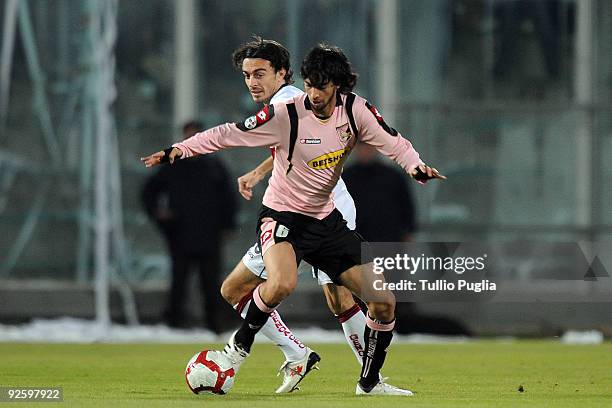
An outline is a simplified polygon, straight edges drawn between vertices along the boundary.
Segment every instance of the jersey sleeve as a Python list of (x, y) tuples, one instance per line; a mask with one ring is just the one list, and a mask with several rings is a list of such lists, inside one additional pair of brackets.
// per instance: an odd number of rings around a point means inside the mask
[(376, 108), (363, 99), (359, 98), (355, 101), (354, 108), (354, 113), (359, 135), (359, 140), (374, 147), (382, 154), (388, 157), (397, 163), (409, 174), (417, 166), (423, 163), (419, 155), (410, 142), (394, 129), (388, 126)]
[(257, 113), (238, 123), (226, 123), (196, 134), (181, 142), (172, 145), (181, 150), (182, 154), (181, 158), (186, 158), (198, 155), (205, 154), (232, 147), (272, 147), (278, 145), (284, 135), (288, 135), (290, 127), (285, 103), (266, 106)]

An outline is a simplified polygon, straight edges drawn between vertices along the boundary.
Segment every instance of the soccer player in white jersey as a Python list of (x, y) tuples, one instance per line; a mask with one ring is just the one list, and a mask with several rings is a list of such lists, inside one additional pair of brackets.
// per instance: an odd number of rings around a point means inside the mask
[[(255, 37), (253, 41), (244, 44), (233, 52), (233, 64), (242, 72), (247, 87), (254, 101), (267, 105), (286, 101), (304, 92), (292, 85), (292, 73), (289, 60), (289, 52), (278, 42)], [(298, 339), (284, 323), (277, 311), (274, 311), (260, 331), (282, 350), (286, 359), (279, 372), (283, 374), (283, 382), (276, 391), (278, 394), (294, 391), (302, 379), (321, 358)], [(324, 271), (318, 271), (303, 261), (298, 268), (299, 273), (312, 273), (322, 288), (329, 307), (340, 323), (348, 343), (360, 364), (363, 353), (363, 334), (365, 326), (365, 316), (348, 289), (334, 284)], [(221, 290), (223, 297), (244, 317), (250, 305), (254, 289), (268, 278), (258, 243), (255, 243), (224, 281)], [(351, 230), (355, 229), (356, 210), (353, 200), (346, 188), (344, 182), (341, 178), (333, 191), (334, 201)], [(238, 179), (239, 190), (245, 199), (250, 200), (252, 196), (252, 189), (273, 167), (273, 157), (270, 157), (253, 170)]]
[[(365, 99), (351, 92), (357, 79), (345, 54), (338, 48), (320, 44), (312, 49), (302, 62), (301, 71), (306, 94), (297, 96), (285, 103), (267, 105), (256, 114), (239, 123), (226, 123), (196, 134), (191, 138), (141, 159), (147, 167), (233, 147), (274, 147), (276, 151), (272, 176), (265, 193), (258, 223), (259, 240), (268, 278), (253, 291), (253, 300), (242, 325), (230, 338), (223, 351), (237, 371), (249, 354), (256, 335), (282, 301), (293, 292), (297, 283), (297, 266), (302, 259), (326, 273), (333, 280), (360, 296), (375, 287), (374, 282), (382, 277), (375, 274), (370, 264), (362, 264), (361, 249), (364, 240), (348, 227), (340, 212), (336, 209), (331, 194), (340, 176), (343, 164), (357, 142), (369, 144), (401, 166), (410, 176), (423, 183), (430, 179), (444, 177), (423, 162), (411, 143), (386, 123), (378, 110)], [(393, 336), (395, 321), (395, 297), (389, 289), (383, 289), (365, 298), (368, 307), (364, 337), (366, 344), (360, 376), (355, 392), (359, 395), (413, 395), (410, 391), (387, 384), (379, 377)]]

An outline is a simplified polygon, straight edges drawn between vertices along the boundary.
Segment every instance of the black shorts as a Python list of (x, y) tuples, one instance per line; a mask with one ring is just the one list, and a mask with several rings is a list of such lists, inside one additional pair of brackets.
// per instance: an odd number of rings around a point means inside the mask
[[(340, 274), (353, 266), (361, 264), (361, 245), (364, 240), (358, 233), (349, 229), (341, 213), (336, 208), (328, 216), (321, 220), (298, 213), (283, 211), (276, 211), (263, 205), (259, 214), (257, 227), (258, 241), (263, 253), (269, 245), (286, 241), (291, 243), (296, 254), (297, 263), (303, 260), (320, 270), (325, 272), (335, 283), (340, 284), (339, 279)], [(262, 231), (262, 221), (265, 217), (273, 219), (275, 223), (264, 223), (269, 226), (269, 231)]]

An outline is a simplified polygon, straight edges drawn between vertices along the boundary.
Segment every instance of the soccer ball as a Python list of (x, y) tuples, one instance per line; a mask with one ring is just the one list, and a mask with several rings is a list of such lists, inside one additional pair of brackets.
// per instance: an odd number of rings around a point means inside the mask
[(225, 394), (232, 388), (234, 381), (235, 371), (229, 359), (219, 351), (205, 350), (194, 355), (189, 361), (185, 370), (185, 376), (187, 384), (191, 391), (196, 394), (204, 393)]

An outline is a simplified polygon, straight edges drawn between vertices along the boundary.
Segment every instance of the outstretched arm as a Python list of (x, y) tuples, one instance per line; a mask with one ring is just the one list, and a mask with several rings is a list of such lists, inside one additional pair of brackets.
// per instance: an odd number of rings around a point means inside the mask
[(415, 180), (421, 183), (424, 183), (431, 179), (435, 178), (445, 180), (448, 178), (440, 173), (436, 168), (430, 167), (424, 164), (421, 164), (414, 169), (410, 174)]
[(273, 157), (269, 157), (258, 165), (256, 168), (240, 177), (237, 179), (238, 185), (238, 189), (240, 193), (246, 200), (250, 200), (252, 197), (252, 188), (262, 180), (273, 168)]
[(171, 163), (178, 158), (182, 159), (202, 154), (206, 154), (232, 147), (269, 147), (278, 145), (281, 141), (282, 135), (288, 134), (290, 127), (286, 104), (268, 105), (255, 115), (248, 117), (244, 122), (236, 123), (226, 123), (196, 134), (181, 142), (173, 144), (171, 148), (154, 153), (141, 159), (145, 166), (151, 167), (167, 161)]
[(427, 166), (420, 158), (419, 154), (408, 140), (402, 137), (397, 131), (386, 124), (377, 109), (366, 101), (361, 100), (361, 103), (355, 104), (355, 116), (358, 123), (359, 134), (360, 140), (375, 147), (380, 153), (390, 158), (400, 165), (404, 170), (420, 183), (424, 183), (433, 178), (442, 179), (446, 179), (446, 177), (440, 174), (437, 169)]
[(145, 157), (141, 157), (140, 160), (144, 163), (146, 167), (152, 167), (162, 163), (169, 162), (171, 165), (175, 159), (179, 159), (182, 155), (182, 151), (175, 147), (173, 147), (157, 152)]

